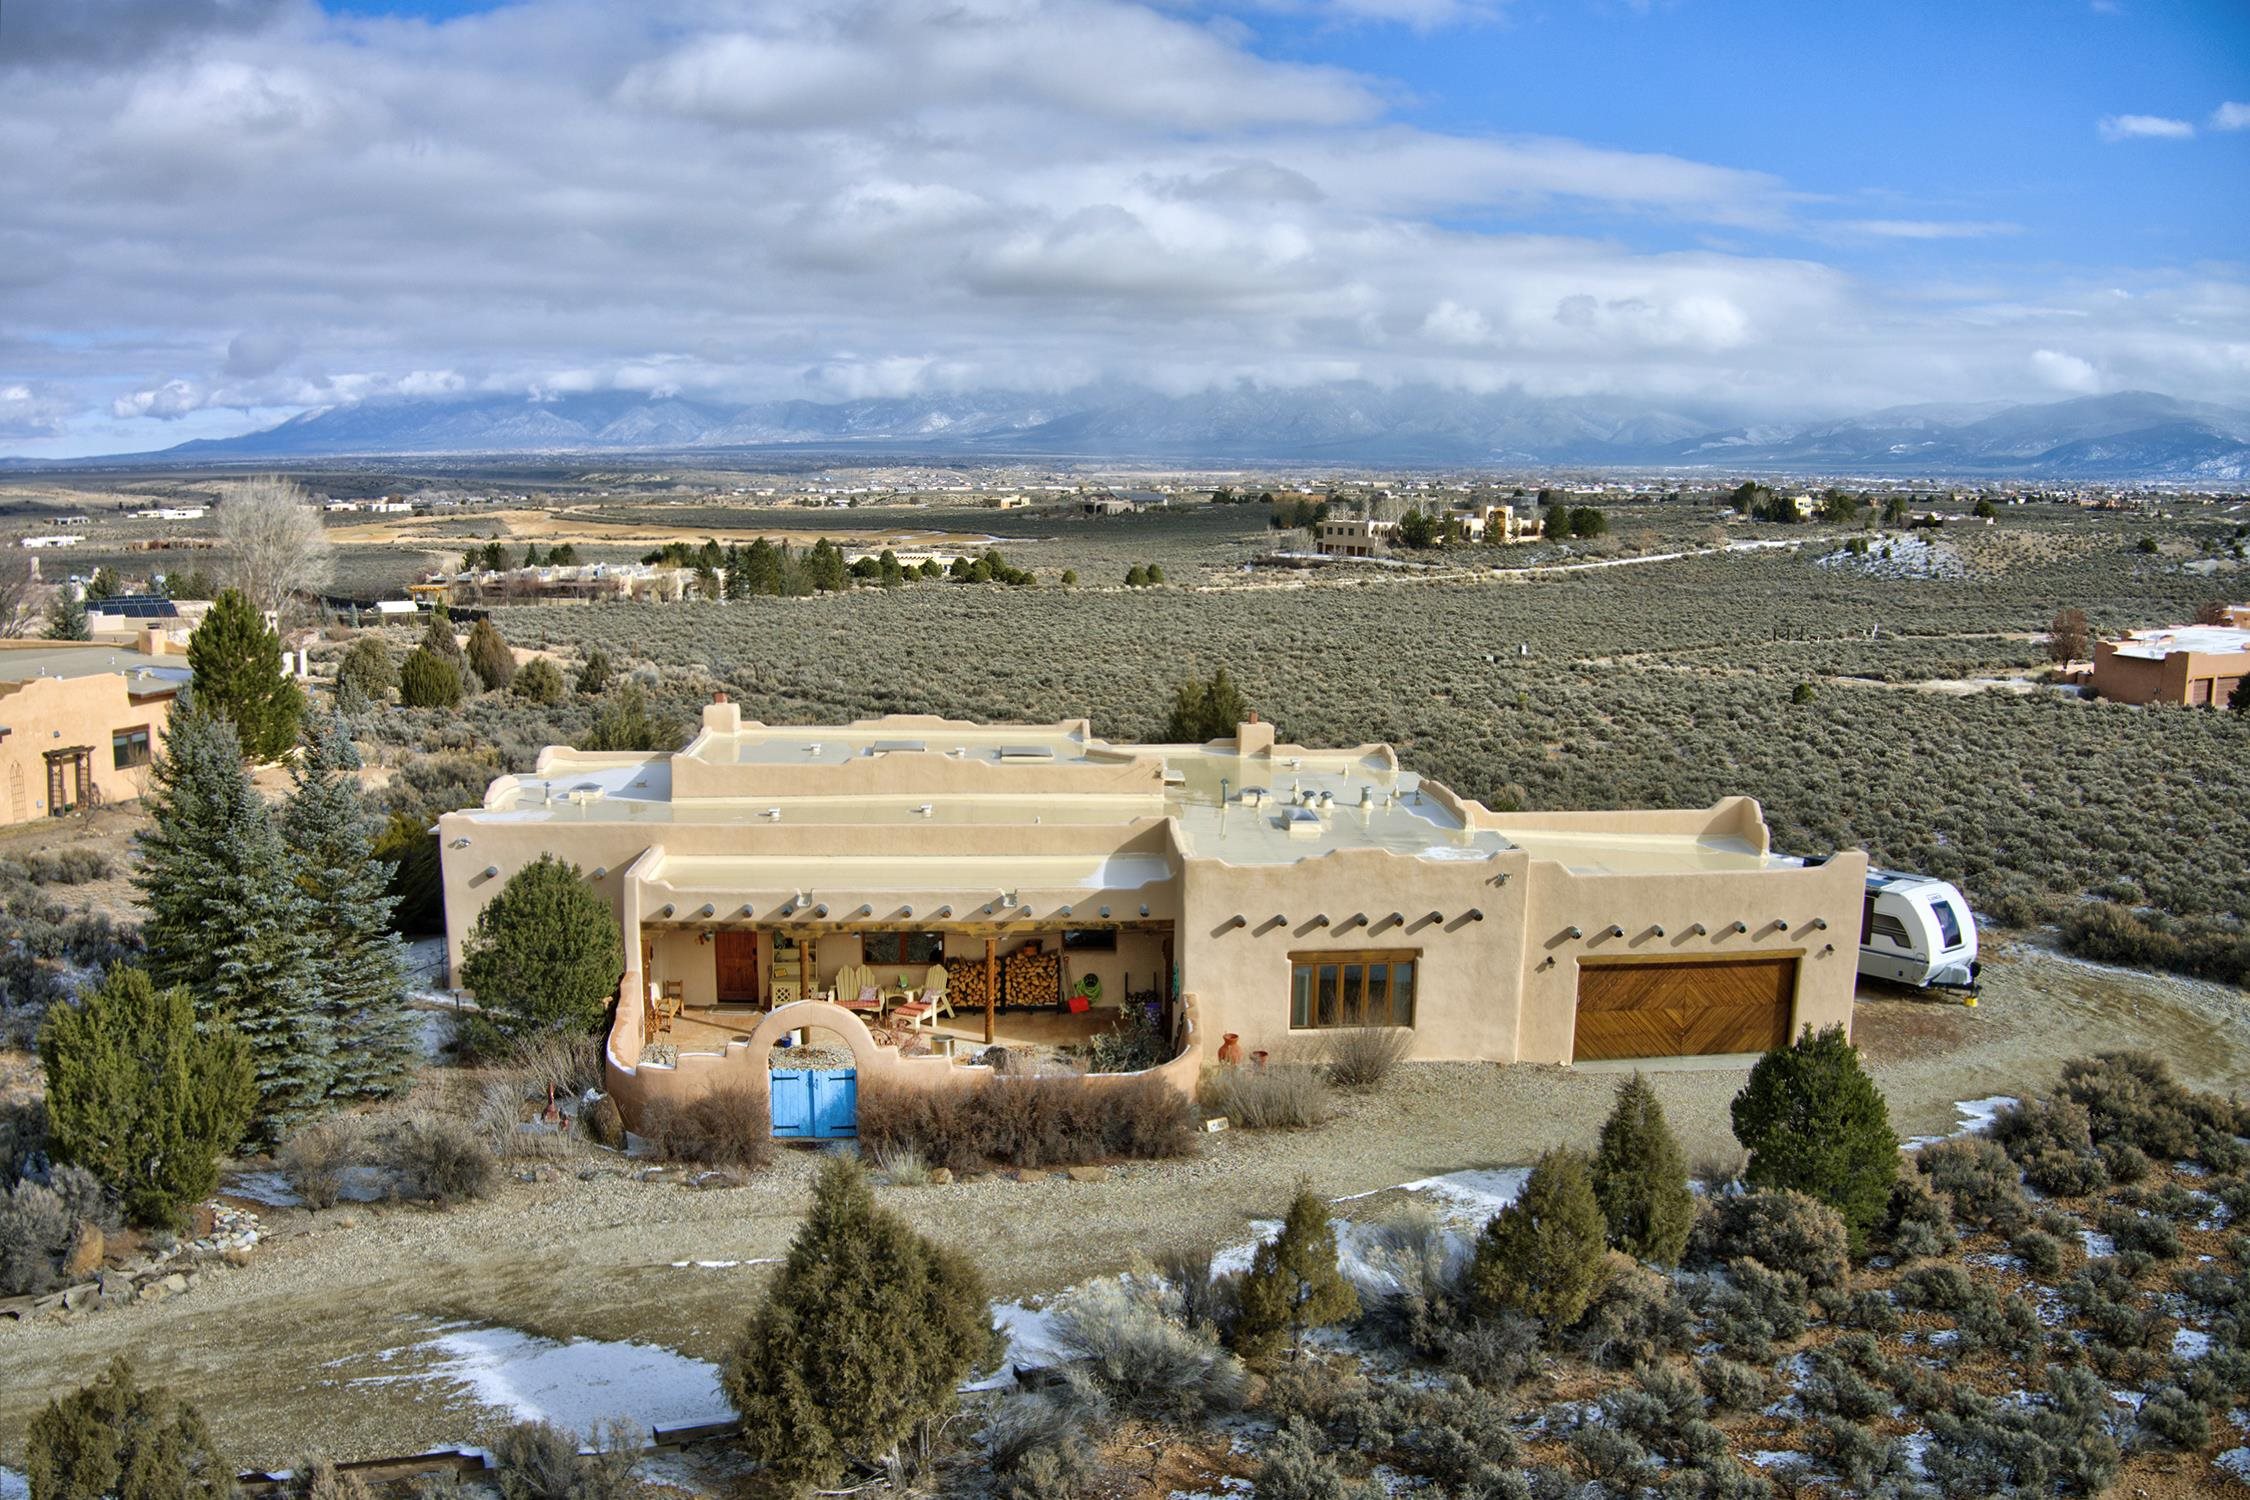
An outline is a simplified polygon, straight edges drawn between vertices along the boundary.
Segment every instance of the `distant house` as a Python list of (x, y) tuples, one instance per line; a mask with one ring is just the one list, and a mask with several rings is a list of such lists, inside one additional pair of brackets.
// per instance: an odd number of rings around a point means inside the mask
[(1520, 517), (1512, 504), (1488, 504), (1468, 514), (1449, 517), (1460, 525), (1464, 536), (1470, 541), (1489, 541), (1496, 544), (1517, 542), (1535, 539), (1543, 533), (1543, 521), (1535, 508), (1528, 508)]
[(2133, 704), (2164, 703), (2197, 706), (2226, 707), (2245, 676), (2250, 676), (2250, 604), (2227, 608), (2225, 624), (2183, 626), (2131, 632), (2121, 639), (2096, 643), (2090, 685), (2095, 696)]
[(1007, 494), (994, 497), (991, 503), (996, 508), (1002, 510), (1010, 510), (1028, 508), (1031, 503), (1029, 497), (1021, 494)]
[(134, 518), (164, 521), (183, 521), (199, 519), (208, 514), (205, 507), (165, 507), (139, 510), (131, 513)]
[(368, 502), (364, 507), (368, 512), (382, 514), (411, 514), (415, 508), (413, 503), (405, 500), (382, 499)]
[(89, 639), (106, 644), (130, 646), (146, 650), (151, 632), (167, 645), (183, 649), (193, 630), (210, 607), (208, 601), (175, 601), (162, 595), (136, 594), (86, 601)]
[(85, 538), (81, 536), (58, 534), (27, 536), (21, 539), (20, 546), (27, 549), (38, 550), (46, 550), (73, 547), (83, 544)]
[(161, 749), (170, 704), (192, 675), (159, 631), (145, 631), (144, 643), (154, 649), (137, 651), (96, 643), (0, 640), (0, 822), (16, 823), (141, 796), (148, 766)]
[(1359, 518), (1320, 520), (1314, 527), (1315, 550), (1326, 556), (1348, 558), (1373, 558), (1387, 555), (1390, 549), (1389, 543), (1396, 530), (1396, 522)]

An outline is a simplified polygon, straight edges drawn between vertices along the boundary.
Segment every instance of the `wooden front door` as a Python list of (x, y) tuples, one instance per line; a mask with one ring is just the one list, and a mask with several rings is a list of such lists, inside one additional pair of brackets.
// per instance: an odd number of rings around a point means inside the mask
[(1591, 963), (1581, 968), (1573, 1059), (1586, 1060), (1762, 1052), (1789, 1042), (1799, 959), (1792, 957)]
[(759, 993), (756, 939), (754, 932), (720, 929), (715, 935), (716, 997), (722, 1003), (758, 1003)]

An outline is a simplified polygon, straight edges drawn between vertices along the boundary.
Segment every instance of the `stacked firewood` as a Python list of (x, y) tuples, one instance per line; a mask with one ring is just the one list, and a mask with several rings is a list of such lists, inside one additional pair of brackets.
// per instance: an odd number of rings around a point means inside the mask
[(1062, 1001), (1062, 956), (1058, 953), (1043, 952), (1037, 945), (1027, 945), (1007, 955), (1003, 961), (1003, 998), (1008, 1005), (1020, 1007), (1058, 1007)]
[(947, 998), (954, 1010), (984, 1009), (987, 998), (986, 962), (980, 958), (949, 958), (944, 961), (947, 977)]

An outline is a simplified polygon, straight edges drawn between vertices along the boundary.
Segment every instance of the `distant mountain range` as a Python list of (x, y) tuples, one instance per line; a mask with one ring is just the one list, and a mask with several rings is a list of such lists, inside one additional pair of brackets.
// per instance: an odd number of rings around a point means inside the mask
[(2139, 391), (2030, 405), (1906, 406), (1809, 426), (1730, 426), (1716, 410), (1660, 409), (1621, 398), (1555, 398), (1342, 384), (1290, 390), (1234, 390), (1179, 397), (1108, 385), (1054, 398), (1000, 393), (743, 405), (614, 392), (535, 400), (519, 397), (378, 402), (309, 411), (267, 430), (222, 440), (198, 440), (132, 459), (157, 462), (246, 461), (388, 456), (874, 450), (903, 454), (1383, 465), (1538, 465), (1856, 474), (1970, 475), (2236, 483), (2250, 477), (2250, 412)]

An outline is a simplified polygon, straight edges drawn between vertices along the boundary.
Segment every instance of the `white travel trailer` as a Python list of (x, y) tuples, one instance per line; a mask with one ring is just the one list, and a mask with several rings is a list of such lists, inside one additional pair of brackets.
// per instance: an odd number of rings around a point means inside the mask
[(1970, 906), (1957, 888), (1946, 882), (1920, 875), (1871, 868), (1867, 874), (1858, 963), (1859, 974), (1914, 986), (1975, 990), (1979, 970), (1977, 933)]

